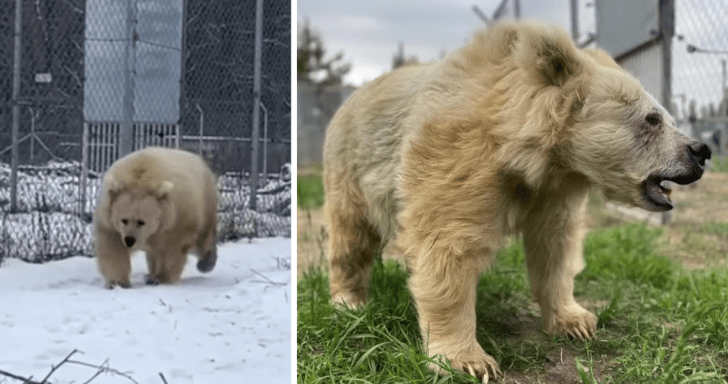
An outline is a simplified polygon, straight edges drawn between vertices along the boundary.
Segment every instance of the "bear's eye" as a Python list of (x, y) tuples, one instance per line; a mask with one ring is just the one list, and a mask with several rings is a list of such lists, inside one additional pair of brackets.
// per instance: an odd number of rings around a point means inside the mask
[(661, 118), (659, 114), (657, 113), (652, 113), (648, 115), (647, 115), (645, 119), (646, 119), (647, 123), (652, 126), (656, 126), (656, 125), (660, 124)]
[(127, 225), (128, 223), (128, 219), (123, 219), (121, 220), (124, 225)]
[(142, 220), (138, 220), (137, 223), (138, 226), (142, 226), (146, 223)]

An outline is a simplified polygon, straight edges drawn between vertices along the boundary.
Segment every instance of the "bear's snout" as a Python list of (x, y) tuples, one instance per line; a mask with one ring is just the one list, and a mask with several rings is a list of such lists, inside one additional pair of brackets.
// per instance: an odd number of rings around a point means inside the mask
[(704, 166), (706, 161), (711, 158), (711, 149), (705, 144), (697, 141), (690, 144), (689, 147), (690, 153), (701, 166)]
[(127, 247), (131, 247), (135, 244), (136, 240), (135, 238), (130, 236), (126, 236), (125, 238), (124, 236), (124, 241)]

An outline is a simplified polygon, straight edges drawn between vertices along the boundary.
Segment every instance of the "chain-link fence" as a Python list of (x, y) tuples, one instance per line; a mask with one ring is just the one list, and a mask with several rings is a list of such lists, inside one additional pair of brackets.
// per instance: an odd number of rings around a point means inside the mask
[[(91, 217), (103, 173), (110, 164), (126, 152), (150, 145), (177, 147), (198, 153), (207, 160), (219, 178), (219, 231), (221, 240), (265, 236), (290, 236), (291, 84), (290, 80), (291, 0), (221, 0), (211, 3), (204, 0), (80, 0), (49, 1), (11, 0), (0, 2), (0, 91), (5, 95), (0, 106), (0, 257), (17, 257), (34, 262), (92, 253)], [(256, 24), (259, 9), (261, 24)], [(259, 172), (250, 172), (255, 164)]]
[(695, 138), (710, 144), (716, 156), (728, 156), (728, 82), (727, 62), (728, 58), (728, 4), (724, 1), (675, 0), (675, 28), (676, 37), (673, 43), (672, 55), (673, 61), (672, 79), (673, 111), (680, 122), (690, 127)]

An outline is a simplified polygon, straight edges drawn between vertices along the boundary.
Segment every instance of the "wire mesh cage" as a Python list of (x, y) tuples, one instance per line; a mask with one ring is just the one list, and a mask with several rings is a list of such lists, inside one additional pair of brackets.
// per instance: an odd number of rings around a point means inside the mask
[[(4, 103), (0, 105), (0, 259), (14, 257), (38, 262), (75, 255), (91, 255), (91, 219), (103, 173), (118, 158), (129, 151), (152, 145), (181, 148), (201, 155), (218, 175), (220, 240), (267, 236), (290, 236), (290, 181), (291, 132), (290, 46), (291, 0), (222, 0), (211, 3), (203, 0), (102, 0), (29, 1), (17, 0), (0, 2), (0, 78)], [(257, 129), (252, 128), (255, 107), (260, 117)], [(261, 9), (260, 26), (256, 25), (256, 9)], [(255, 93), (256, 78), (261, 90)], [(260, 72), (255, 70), (258, 57)]]
[(719, 1), (675, 0), (675, 18), (676, 38), (673, 44), (673, 69), (672, 78), (673, 110), (678, 120), (690, 127), (694, 137), (709, 144), (717, 156), (725, 156), (728, 152), (727, 142), (728, 136), (728, 76), (727, 68), (728, 56), (728, 3)]

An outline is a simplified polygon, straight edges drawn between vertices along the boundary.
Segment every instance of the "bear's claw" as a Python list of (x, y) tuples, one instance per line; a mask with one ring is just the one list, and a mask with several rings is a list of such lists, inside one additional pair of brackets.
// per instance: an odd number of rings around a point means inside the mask
[[(494, 358), (481, 350), (481, 353), (476, 352), (456, 353), (453, 358), (445, 354), (445, 356), (450, 362), (450, 366), (455, 369), (462, 371), (476, 377), (484, 383), (488, 383), (490, 379), (497, 379), (505, 377), (500, 369), (498, 364)], [(433, 363), (430, 368), (441, 374), (445, 374), (446, 372)]]
[(546, 331), (551, 334), (560, 334), (565, 335), (574, 339), (587, 340), (593, 338), (596, 332), (598, 319), (594, 314), (580, 307), (573, 308), (569, 311), (553, 317), (547, 321)]
[(451, 360), (451, 366), (468, 373), (483, 381), (481, 382), (487, 384), (491, 378), (496, 379), (503, 377), (503, 374), (494, 358), (486, 354), (485, 355), (465, 360), (456, 358)]

